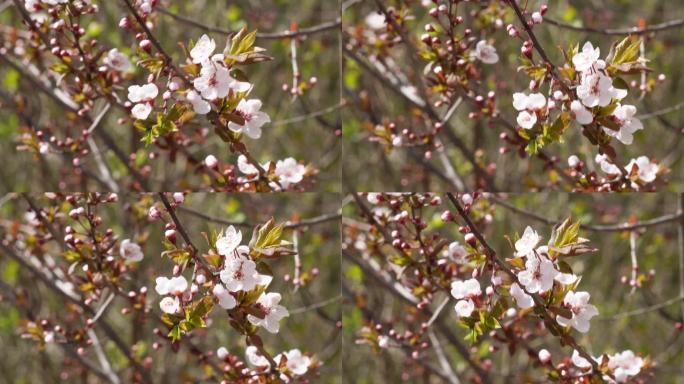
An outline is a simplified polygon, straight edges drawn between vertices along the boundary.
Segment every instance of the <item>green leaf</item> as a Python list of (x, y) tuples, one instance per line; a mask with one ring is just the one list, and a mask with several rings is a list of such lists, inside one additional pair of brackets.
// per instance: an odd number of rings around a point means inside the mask
[(182, 331), (180, 327), (180, 326), (177, 325), (173, 327), (167, 336), (171, 338), (172, 342), (175, 342), (181, 339)]
[(640, 39), (632, 40), (630, 36), (626, 37), (613, 48), (611, 50), (612, 56), (611, 58), (609, 54), (609, 63), (617, 66), (618, 65), (622, 64), (635, 62), (639, 57), (639, 53), (641, 41)]

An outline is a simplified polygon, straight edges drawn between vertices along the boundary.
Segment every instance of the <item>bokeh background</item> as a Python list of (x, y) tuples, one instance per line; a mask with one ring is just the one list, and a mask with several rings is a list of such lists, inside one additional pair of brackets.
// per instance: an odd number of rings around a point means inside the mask
[[(680, 259), (677, 222), (670, 222), (639, 231), (636, 246), (639, 274), (648, 275), (651, 269), (655, 274), (632, 293), (630, 286), (621, 282), (622, 276), (631, 277), (630, 232), (580, 230), (580, 236), (588, 239), (598, 252), (567, 259), (575, 273), (582, 276), (580, 289), (590, 292), (592, 304), (597, 306), (600, 314), (592, 319), (590, 331), (585, 334), (572, 332), (578, 343), (595, 355), (605, 352), (611, 354), (628, 349), (643, 353), (658, 362), (651, 383), (684, 383), (681, 361), (684, 347), (682, 332), (676, 330), (675, 324), (682, 321), (682, 300), (678, 301), (680, 281)], [(405, 363), (410, 366), (411, 359), (398, 348), (382, 349), (375, 353), (368, 345), (357, 345), (360, 327), (367, 324), (367, 311), (378, 321), (391, 324), (401, 334), (406, 328), (406, 320), (418, 318), (417, 325), (422, 321), (419, 312), (388, 292), (386, 288), (370, 277), (351, 259), (343, 257), (343, 289), (362, 298), (363, 310), (345, 296), (344, 313), (344, 367), (347, 383), (400, 382)], [(563, 219), (570, 216), (586, 225), (620, 224), (635, 221), (642, 221), (677, 213), (679, 196), (675, 194), (610, 195), (592, 194), (539, 193), (496, 196), (505, 203), (548, 219)], [(485, 335), (472, 349), (473, 356), (492, 359), (491, 379), (496, 383), (546, 382), (542, 370), (531, 365), (531, 360), (523, 348), (518, 348), (512, 356), (504, 348), (494, 353), (487, 353), (492, 340)], [(504, 257), (512, 256), (511, 246), (504, 237), (522, 233), (527, 225), (532, 226), (543, 238), (540, 244), (546, 244), (554, 227), (500, 205), (485, 205), (493, 220), (490, 225), (480, 228), (491, 246)], [(456, 225), (443, 223), (439, 215), (446, 209), (453, 209), (443, 195), (442, 206), (423, 210), (423, 217), (429, 225), (423, 236), (436, 231), (452, 241), (465, 242)], [(556, 364), (564, 357), (569, 357), (572, 351), (568, 348), (561, 349), (557, 339), (548, 333), (547, 337), (531, 339), (529, 344), (536, 350), (549, 349)], [(447, 340), (437, 332), (446, 356), (457, 372), (468, 371), (461, 379), (472, 376), (472, 372)], [(468, 331), (460, 326), (453, 309), (455, 302), (451, 300), (439, 317), (459, 338), (465, 337)], [(351, 202), (344, 207), (343, 218), (364, 222), (355, 203)], [(343, 237), (343, 247), (353, 252), (354, 238), (346, 225)], [(431, 347), (423, 351), (423, 359), (439, 366), (435, 350)], [(417, 382), (440, 383), (440, 378), (427, 374), (423, 377), (413, 377)], [(436, 296), (430, 307), (434, 312), (445, 296)], [(387, 261), (375, 256), (375, 260), (386, 270), (390, 270)], [(430, 341), (426, 335), (422, 341)], [(631, 314), (635, 310), (643, 313)]]
[[(295, 348), (315, 354), (322, 362), (320, 383), (341, 383), (341, 330), (336, 324), (341, 315), (340, 286), (340, 243), (339, 218), (299, 229), (298, 247), (302, 264), (302, 273), (309, 273), (316, 267), (320, 274), (295, 292), (291, 281), (294, 271), (294, 258), (286, 257), (267, 261), (275, 276), (268, 291), (281, 293), (283, 305), (290, 311), (291, 315), (281, 321), (281, 331), (276, 334), (260, 331), (265, 347), (274, 354)], [(60, 382), (61, 370), (69, 370), (68, 359), (63, 350), (51, 343), (42, 351), (36, 342), (22, 339), (20, 328), (25, 320), (9, 299), (8, 290), (27, 298), (26, 306), (39, 318), (48, 318), (66, 326), (70, 320), (81, 324), (86, 319), (74, 319), (64, 311), (65, 303), (16, 262), (0, 252), (0, 383), (37, 383)], [(251, 224), (238, 227), (243, 233), (243, 244), (248, 244), (254, 226), (274, 217), (277, 222), (295, 221), (339, 212), (338, 195), (318, 193), (292, 194), (285, 196), (242, 194), (198, 194), (187, 195), (183, 208), (201, 212), (222, 220)], [(154, 290), (154, 277), (171, 275), (173, 264), (168, 258), (162, 258), (163, 223), (158, 221), (145, 225), (148, 208), (157, 195), (120, 195), (118, 203), (99, 206), (104, 225), (111, 226), (118, 238), (147, 238), (142, 246), (145, 257), (131, 279), (121, 282), (125, 291), (147, 286), (152, 317), (161, 315), (158, 304), (160, 299)], [(149, 320), (141, 324), (132, 315), (123, 316), (120, 310), (126, 306), (126, 300), (117, 296), (111, 303), (103, 317), (141, 357), (150, 356), (155, 358), (151, 373), (155, 383), (178, 383), (202, 376), (203, 367), (189, 349), (182, 346), (178, 353), (173, 353), (169, 345), (152, 332), (159, 323)], [(205, 329), (199, 329), (187, 340), (204, 352), (215, 351), (221, 345), (244, 360), (244, 338), (228, 324), (226, 314), (217, 307), (210, 317), (212, 325)], [(201, 233), (222, 230), (226, 225), (210, 221), (207, 217), (200, 217), (187, 210), (178, 210), (177, 214), (195, 245), (202, 251), (208, 248)], [(26, 224), (27, 203), (19, 195), (5, 195), (0, 206), (0, 225), (5, 235), (12, 228)], [(100, 340), (116, 371), (126, 368), (127, 361), (100, 331)], [(61, 256), (54, 241), (44, 245), (55, 262), (55, 268), (66, 272), (70, 265)], [(41, 195), (33, 193), (32, 197), (38, 206), (47, 206), (47, 200)], [(283, 239), (293, 241), (293, 230), (285, 230)], [(93, 361), (98, 361), (90, 347), (85, 356)], [(160, 342), (164, 347), (157, 351), (152, 350), (153, 342)], [(84, 378), (82, 382), (97, 382), (95, 376)], [(284, 279), (287, 274), (290, 278), (289, 283)]]
[[(343, 111), (345, 154), (344, 179), (358, 191), (447, 191), (451, 185), (430, 172), (429, 168), (445, 169), (436, 153), (426, 162), (422, 151), (403, 148), (387, 150), (387, 146), (367, 140), (373, 127), (372, 115), (380, 122), (396, 121), (399, 127), (424, 127), (423, 121), (415, 117), (418, 113), (404, 99), (391, 92), (350, 58), (344, 57), (344, 96), (351, 106)], [(631, 90), (624, 102), (636, 106), (645, 128), (635, 135), (634, 143), (629, 146), (613, 141), (619, 157), (625, 164), (632, 158), (644, 155), (658, 160), (670, 168), (669, 185), (661, 190), (680, 191), (684, 188), (684, 166), (682, 160), (682, 142), (684, 122), (680, 109), (684, 101), (681, 90), (684, 85), (681, 63), (684, 28), (680, 27), (646, 35), (645, 54), (653, 71), (648, 78), (653, 82), (661, 72), (667, 79), (642, 99), (638, 88)], [(499, 147), (505, 144), (498, 135), (506, 130), (499, 124), (488, 125), (485, 120), (470, 120), (467, 115), (474, 110), (468, 102), (464, 102), (450, 120), (455, 132), (484, 164), (495, 163), (497, 168), (495, 183), (497, 190), (508, 192), (534, 190), (546, 187), (547, 181), (559, 179), (538, 159), (520, 158), (514, 153), (499, 155)], [(565, 0), (549, 1), (531, 0), (520, 3), (531, 11), (538, 10), (541, 4), (548, 4), (547, 18), (578, 26), (601, 28), (626, 28), (638, 26), (642, 20), (646, 26), (684, 18), (684, 11), (678, 1), (665, 2), (654, 0)], [(508, 24), (520, 25), (513, 11), (502, 1), (487, 1), (479, 3), (461, 2), (457, 7), (465, 22), (457, 29), (461, 34), (466, 27), (481, 32), (480, 22), (469, 12), (488, 7), (505, 11), (502, 28), (486, 35), (487, 39), (494, 39), (500, 62), (492, 65), (481, 65), (483, 82), (474, 86), (484, 97), (490, 89), (497, 93), (497, 104), (504, 118), (515, 124), (516, 111), (512, 108), (512, 93), (528, 89), (529, 77), (518, 71), (521, 40), (509, 38), (505, 28)], [(563, 57), (557, 48), (590, 41), (601, 49), (601, 57), (605, 58), (612, 43), (625, 37), (573, 31), (545, 22), (533, 30), (553, 62), (559, 63)], [(575, 154), (592, 168), (597, 150), (580, 132), (578, 125), (572, 125), (564, 134), (565, 142), (548, 145), (543, 150), (558, 157), (560, 166), (565, 167), (569, 156)], [(343, 32), (345, 44), (362, 29), (371, 34), (365, 17), (377, 13), (378, 8), (373, 1), (350, 1), (350, 6), (343, 11)], [(416, 68), (408, 58), (410, 54), (401, 42), (388, 49), (380, 49), (371, 42), (366, 53), (356, 52), (357, 56), (367, 59), (368, 51), (389, 52), (389, 58), (380, 61), (405, 73), (405, 82), (415, 85), (417, 77), (423, 75), (423, 66)], [(433, 20), (418, 1), (386, 0), (385, 6), (408, 5), (413, 17), (407, 24), (414, 43), (421, 47), (420, 37), (424, 32), (424, 25)], [(445, 135), (441, 135), (450, 163), (469, 186), (473, 185), (472, 167)], [(671, 107), (677, 107), (659, 116), (643, 117), (648, 114)], [(442, 117), (449, 107), (438, 108)], [(639, 76), (632, 76), (626, 80), (640, 80)], [(392, 77), (388, 70), (384, 75)]]

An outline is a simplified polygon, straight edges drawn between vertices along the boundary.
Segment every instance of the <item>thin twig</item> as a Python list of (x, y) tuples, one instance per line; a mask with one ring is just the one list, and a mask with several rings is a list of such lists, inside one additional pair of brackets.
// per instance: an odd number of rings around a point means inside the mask
[[(244, 227), (253, 227), (257, 224), (241, 221), (234, 221), (225, 219), (210, 215), (188, 207), (178, 205), (177, 210), (199, 217), (208, 221), (225, 225), (230, 225)], [(341, 212), (339, 212), (325, 214), (307, 219), (302, 219), (296, 222), (289, 221), (284, 224), (284, 229), (295, 229), (303, 227), (310, 226), (337, 220), (341, 218)]]
[[(609, 232), (632, 231), (637, 229), (653, 227), (674, 222), (679, 220), (684, 217), (684, 214), (672, 214), (664, 215), (653, 219), (645, 220), (630, 224), (631, 223), (611, 224), (601, 225), (583, 224), (581, 229), (598, 232)], [(519, 208), (504, 200), (492, 195), (489, 199), (502, 206), (514, 212), (548, 225), (555, 225), (561, 221), (557, 219), (550, 219), (531, 211)]]
[[(294, 31), (288, 31), (268, 33), (258, 32), (256, 37), (259, 39), (282, 39), (310, 35), (338, 28), (341, 26), (341, 20), (338, 19), (334, 21), (325, 22), (315, 26), (298, 29)], [(218, 33), (231, 37), (237, 32), (227, 29), (213, 26), (209, 26), (204, 23), (189, 18), (172, 12), (164, 8), (158, 7), (155, 10), (183, 23), (190, 25), (207, 32)]]
[(655, 32), (659, 32), (684, 26), (684, 19), (678, 19), (642, 28), (635, 27), (629, 28), (606, 29), (589, 27), (578, 26), (553, 19), (548, 17), (544, 17), (544, 21), (556, 26), (563, 28), (582, 32), (593, 33), (608, 35), (640, 35)]

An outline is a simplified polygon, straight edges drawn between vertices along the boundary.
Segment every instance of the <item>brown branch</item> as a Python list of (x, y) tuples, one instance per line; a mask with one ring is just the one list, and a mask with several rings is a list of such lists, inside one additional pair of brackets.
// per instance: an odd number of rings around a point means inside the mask
[[(611, 232), (628, 231), (662, 225), (674, 222), (684, 218), (684, 214), (679, 213), (675, 214), (664, 215), (653, 219), (645, 220), (634, 223), (610, 224), (602, 225), (582, 224), (582, 229), (598, 232)], [(509, 210), (545, 224), (551, 225), (555, 225), (563, 220), (547, 218), (534, 212), (519, 208), (508, 202), (498, 197), (492, 196), (487, 198)]]
[[(183, 206), (178, 206), (177, 210), (202, 218), (208, 221), (226, 225), (230, 225), (244, 227), (253, 227), (256, 225), (250, 222), (238, 221), (233, 221), (206, 214), (195, 209)], [(303, 219), (297, 222), (287, 222), (284, 227), (286, 229), (294, 229), (323, 223), (340, 219), (342, 214), (339, 212), (334, 213), (330, 213), (306, 219)]]
[[(341, 27), (341, 20), (339, 19), (333, 21), (325, 22), (315, 26), (299, 29), (295, 31), (289, 31), (269, 33), (257, 32), (257, 39), (283, 39), (304, 36), (318, 33), (334, 29)], [(213, 26), (209, 26), (188, 17), (174, 13), (164, 8), (158, 7), (157, 11), (183, 23), (187, 24), (207, 32), (223, 34), (229, 37), (234, 35), (237, 32), (227, 29)]]
[(558, 27), (581, 32), (594, 33), (606, 35), (641, 35), (653, 32), (659, 32), (684, 26), (684, 19), (679, 19), (665, 22), (642, 28), (635, 27), (631, 28), (619, 28), (613, 29), (611, 28), (607, 29), (588, 27), (582, 27), (556, 20), (548, 17), (544, 17), (544, 21)]
[[(679, 251), (679, 291), (680, 297), (684, 297), (684, 193), (679, 193), (679, 204), (678, 213), (680, 217), (678, 225)], [(681, 316), (683, 322), (684, 320), (684, 300), (681, 305)]]

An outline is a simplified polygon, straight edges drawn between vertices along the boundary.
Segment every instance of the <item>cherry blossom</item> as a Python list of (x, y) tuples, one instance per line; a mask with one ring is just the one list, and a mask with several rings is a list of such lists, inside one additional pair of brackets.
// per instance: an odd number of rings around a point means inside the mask
[(550, 352), (546, 349), (541, 349), (538, 353), (538, 357), (540, 361), (541, 362), (545, 364), (551, 361), (551, 356)]
[(188, 286), (187, 280), (182, 276), (177, 276), (170, 279), (165, 277), (157, 277), (155, 281), (156, 283), (155, 290), (158, 294), (163, 295), (177, 295), (181, 294), (187, 290)]
[(258, 274), (256, 271), (256, 263), (248, 258), (242, 257), (234, 257), (227, 259), (224, 269), (220, 273), (221, 280), (225, 285), (229, 292), (245, 291), (250, 291), (256, 287)]
[(469, 254), (467, 250), (456, 241), (450, 243), (447, 250), (445, 252), (446, 256), (458, 263), (464, 263), (466, 260), (466, 256)]
[(227, 349), (225, 347), (221, 347), (217, 349), (216, 354), (218, 358), (222, 360), (226, 358), (228, 355), (229, 354)]
[(212, 168), (218, 165), (218, 160), (215, 156), (210, 154), (204, 159), (204, 163), (207, 167)]
[(222, 308), (226, 309), (230, 309), (234, 308), (237, 304), (235, 297), (228, 292), (222, 284), (218, 284), (213, 287), (212, 293), (218, 299), (218, 303)]
[(228, 123), (228, 128), (235, 132), (241, 132), (254, 139), (257, 139), (261, 137), (261, 127), (265, 124), (271, 121), (269, 116), (264, 112), (260, 111), (263, 103), (257, 99), (251, 99), (249, 100), (241, 99), (237, 107), (235, 113), (242, 117), (245, 121), (244, 125), (240, 125), (232, 121)]
[(573, 100), (570, 107), (571, 111), (574, 115), (575, 119), (579, 124), (583, 125), (587, 125), (593, 123), (593, 114), (586, 108), (585, 108), (581, 102), (577, 100)]
[(589, 368), (592, 366), (590, 362), (586, 359), (580, 355), (580, 354), (577, 350), (573, 350), (572, 357), (571, 355), (571, 360), (575, 366), (581, 369)]
[(521, 309), (525, 309), (530, 308), (534, 306), (534, 302), (532, 297), (525, 292), (517, 283), (512, 283), (510, 289), (510, 294), (514, 299), (516, 303)]
[(529, 95), (523, 93), (517, 92), (513, 94), (513, 105), (515, 109), (519, 111), (528, 110), (538, 110), (542, 109), (547, 105), (547, 101), (544, 95), (540, 93), (533, 93)]
[(174, 314), (180, 311), (180, 301), (178, 297), (164, 297), (160, 302), (160, 308), (164, 313), (173, 314)]
[(594, 316), (598, 315), (598, 311), (596, 307), (588, 303), (591, 295), (587, 292), (579, 292), (569, 291), (566, 295), (563, 301), (564, 305), (568, 306), (573, 315), (571, 319), (558, 315), (556, 319), (559, 324), (563, 326), (570, 326), (574, 328), (578, 331), (584, 333), (588, 332), (590, 325), (589, 321)]
[(611, 116), (614, 118), (620, 127), (619, 131), (615, 131), (605, 127), (604, 130), (607, 134), (616, 138), (624, 144), (629, 145), (633, 143), (633, 133), (644, 128), (641, 121), (635, 117), (634, 117), (637, 111), (633, 105), (618, 105), (617, 107)]
[(286, 190), (290, 185), (302, 182), (306, 168), (304, 165), (298, 163), (294, 158), (290, 157), (283, 160), (279, 160), (276, 162), (275, 173), (279, 178), (279, 182), (282, 187)]
[(469, 317), (472, 313), (473, 312), (475, 307), (473, 301), (469, 299), (467, 300), (460, 300), (456, 303), (455, 308), (456, 313), (458, 317)]
[(644, 362), (642, 358), (635, 355), (633, 351), (629, 350), (624, 351), (613, 355), (609, 355), (608, 366), (613, 372), (615, 379), (618, 383), (623, 383), (628, 381), (630, 377), (638, 375), (644, 364)]
[(194, 46), (190, 52), (190, 54), (193, 63), (202, 63), (208, 59), (213, 53), (216, 47), (215, 39), (211, 39), (205, 34), (203, 34)]
[(659, 170), (659, 166), (653, 163), (645, 156), (641, 156), (631, 160), (626, 167), (627, 171), (630, 172), (636, 167), (637, 169), (637, 175), (639, 179), (647, 183), (653, 182), (656, 178)]
[(186, 98), (192, 105), (193, 109), (195, 113), (203, 115), (208, 113), (212, 109), (209, 103), (203, 99), (201, 97), (195, 90), (191, 90), (187, 93)]
[(371, 192), (372, 193), (368, 193), (367, 198), (368, 202), (375, 205), (380, 203), (382, 194), (381, 193), (377, 193)]
[(131, 102), (135, 103), (142, 102), (147, 102), (151, 101), (158, 96), (158, 90), (157, 86), (153, 83), (149, 83), (141, 86), (137, 85), (133, 85), (128, 87), (128, 98)]
[(257, 347), (253, 346), (248, 346), (245, 350), (245, 356), (249, 364), (253, 366), (260, 367), (267, 367), (271, 368), (268, 359), (260, 354)]
[(127, 56), (119, 51), (115, 47), (109, 51), (103, 60), (104, 64), (115, 70), (122, 72), (128, 71), (131, 67), (131, 63)]
[(307, 356), (302, 354), (299, 349), (292, 349), (277, 355), (273, 360), (279, 365), (283, 355), (287, 358), (285, 366), (287, 370), (295, 375), (300, 376), (306, 374), (308, 368), (311, 363), (311, 359)]
[(567, 285), (572, 284), (576, 282), (578, 278), (579, 277), (571, 273), (558, 273), (555, 278), (555, 280), (564, 285)]
[(589, 70), (596, 62), (600, 56), (600, 50), (598, 47), (594, 49), (594, 48), (591, 42), (586, 42), (582, 48), (582, 51), (573, 56), (572, 61), (574, 66), (577, 71), (582, 72)]
[(120, 255), (129, 262), (138, 262), (142, 260), (144, 256), (140, 246), (129, 239), (125, 239), (121, 242), (120, 249)]
[(451, 283), (451, 295), (456, 299), (463, 299), (477, 296), (481, 295), (481, 287), (479, 281), (473, 278), (468, 280), (462, 281), (455, 281)]
[(603, 107), (609, 105), (612, 99), (623, 99), (627, 94), (628, 91), (614, 88), (612, 84), (612, 79), (600, 72), (588, 73), (582, 76), (580, 85), (576, 89), (577, 95), (585, 106), (590, 107), (594, 107), (598, 106)]
[(216, 241), (216, 248), (219, 254), (223, 256), (232, 256), (237, 248), (240, 244), (242, 240), (242, 235), (241, 231), (237, 230), (234, 226), (230, 225), (220, 233)]
[(608, 156), (600, 154), (597, 154), (595, 158), (595, 162), (600, 166), (601, 170), (607, 174), (611, 175), (616, 176), (620, 174), (620, 169), (609, 160)]
[(146, 103), (142, 103), (140, 104), (136, 104), (131, 110), (132, 116), (139, 120), (144, 120), (148, 118), (152, 110), (152, 106)]
[(532, 254), (535, 248), (541, 239), (537, 232), (529, 226), (527, 226), (521, 238), (515, 242), (516, 256), (526, 256)]
[(214, 60), (214, 56), (211, 60), (206, 60), (202, 63), (202, 67), (200, 71), (200, 76), (194, 79), (193, 84), (196, 90), (200, 92), (203, 98), (210, 100), (214, 100), (218, 98), (223, 98), (227, 96), (230, 90), (238, 92), (243, 92), (247, 91), (251, 88), (251, 84), (239, 81), (231, 76), (228, 69), (221, 63)]
[(382, 14), (375, 12), (370, 12), (365, 18), (365, 22), (367, 26), (371, 29), (377, 30), (381, 29), (385, 27), (385, 16)]
[(567, 162), (568, 162), (568, 166), (573, 168), (577, 167), (580, 163), (581, 162), (578, 156), (574, 155), (570, 155), (572, 156), (569, 156)]
[(522, 271), (518, 274), (518, 278), (521, 284), (525, 286), (527, 292), (534, 293), (542, 293), (547, 291), (552, 288), (554, 279), (558, 273), (552, 262), (544, 257), (528, 257), (528, 258), (525, 264), (526, 269)]
[(247, 316), (248, 321), (257, 326), (261, 326), (271, 333), (278, 333), (280, 326), (279, 321), (290, 314), (285, 307), (278, 304), (281, 300), (281, 295), (278, 293), (265, 293), (261, 295), (256, 304), (266, 313), (263, 319), (261, 319), (252, 315)]
[(480, 40), (476, 45), (474, 52), (474, 56), (481, 61), (486, 64), (493, 64), (499, 62), (499, 57), (496, 51), (495, 47), (489, 44), (484, 40)]
[(527, 111), (521, 111), (518, 115), (516, 120), (519, 126), (525, 129), (532, 129), (534, 125), (535, 125), (537, 121), (537, 117), (535, 113), (531, 113)]

